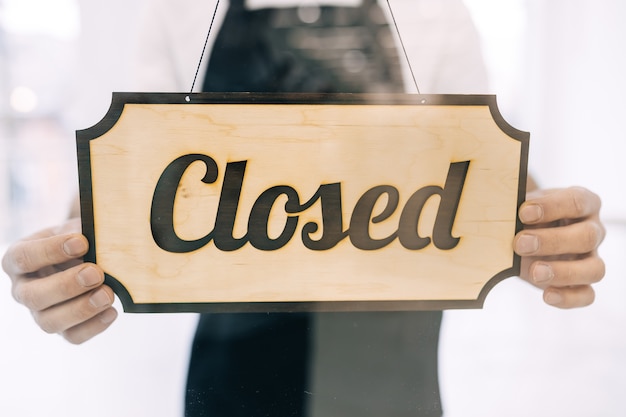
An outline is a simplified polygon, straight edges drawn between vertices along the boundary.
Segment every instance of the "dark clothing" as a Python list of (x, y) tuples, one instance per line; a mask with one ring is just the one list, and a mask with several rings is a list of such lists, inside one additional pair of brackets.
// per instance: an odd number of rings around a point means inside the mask
[[(367, 0), (359, 7), (335, 7), (323, 6), (316, 9), (295, 8), (246, 10), (242, 0), (232, 0), (222, 28), (215, 39), (202, 91), (236, 92), (314, 92), (318, 93), (343, 92), (351, 93), (376, 92), (403, 92), (403, 85), (400, 65), (392, 34), (382, 11), (375, 0)], [(301, 19), (307, 19), (307, 12), (310, 20), (317, 16), (315, 22), (305, 23)]]
[[(246, 417), (265, 416), (310, 416), (312, 412), (325, 417), (348, 417), (441, 416), (437, 371), (437, 349), (441, 312), (398, 312), (394, 313), (337, 313), (209, 314), (201, 317), (193, 344), (186, 396), (186, 416)], [(330, 7), (245, 10), (242, 0), (231, 0), (231, 5), (213, 48), (203, 87), (203, 91), (300, 92), (402, 92), (403, 87), (398, 57), (390, 30), (375, 0), (365, 0), (360, 7)]]
[(239, 314), (214, 314), (201, 316), (192, 350), (186, 397), (186, 416), (199, 416), (250, 417), (257, 416), (304, 416), (309, 360), (310, 318), (309, 314), (278, 314), (272, 315), (243, 313)]
[(316, 416), (331, 417), (441, 417), (441, 405), (438, 385), (437, 354), (441, 312), (381, 312), (377, 313), (253, 314), (214, 314), (201, 316), (193, 346), (187, 389), (187, 416), (253, 417), (258, 416), (310, 416), (313, 409)]

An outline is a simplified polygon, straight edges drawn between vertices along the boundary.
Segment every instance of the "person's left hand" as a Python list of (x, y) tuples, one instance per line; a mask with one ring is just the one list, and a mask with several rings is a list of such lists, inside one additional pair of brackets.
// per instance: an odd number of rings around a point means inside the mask
[(519, 216), (525, 228), (515, 236), (514, 243), (515, 252), (522, 256), (520, 276), (534, 285), (544, 290), (543, 298), (546, 303), (561, 308), (570, 308), (586, 306), (594, 302), (595, 294), (592, 284), (601, 280), (605, 273), (605, 264), (598, 254), (597, 250), (606, 233), (599, 217), (601, 202), (597, 195), (582, 187), (574, 187), (566, 189), (542, 190), (527, 193), (527, 199), (520, 208)]

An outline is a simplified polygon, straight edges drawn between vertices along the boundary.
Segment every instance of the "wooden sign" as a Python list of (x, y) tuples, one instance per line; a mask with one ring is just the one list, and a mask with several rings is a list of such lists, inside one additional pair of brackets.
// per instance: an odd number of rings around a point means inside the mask
[(77, 132), (83, 231), (92, 246), (85, 260), (99, 264), (106, 272), (106, 281), (118, 294), (126, 311), (141, 312), (184, 311), (338, 311), (424, 309), (481, 307), (489, 289), (505, 277), (518, 274), (520, 261), (511, 248), (514, 235), (521, 227), (516, 214), (525, 194), (529, 134), (510, 127), (499, 114), (494, 96), (424, 95), (169, 94), (115, 93), (109, 113), (96, 126)]

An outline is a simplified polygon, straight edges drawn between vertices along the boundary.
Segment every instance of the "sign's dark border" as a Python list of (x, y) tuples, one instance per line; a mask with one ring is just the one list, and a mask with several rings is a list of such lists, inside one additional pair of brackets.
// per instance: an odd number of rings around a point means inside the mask
[[(90, 150), (89, 142), (108, 132), (118, 121), (126, 104), (364, 104), (423, 105), (487, 105), (497, 126), (505, 133), (522, 144), (517, 205), (518, 209), (525, 199), (530, 134), (513, 127), (505, 121), (497, 107), (496, 95), (428, 95), (406, 94), (361, 94), (261, 93), (154, 93), (113, 92), (111, 107), (102, 120), (92, 127), (76, 132), (82, 229), (89, 242), (89, 252), (83, 257), (86, 262), (97, 263), (96, 255)], [(512, 252), (513, 260), (511, 268), (504, 270), (492, 277), (484, 287), (476, 300), (425, 300), (285, 302), (186, 303), (135, 303), (125, 287), (116, 278), (105, 273), (105, 283), (111, 287), (120, 299), (126, 312), (145, 313), (161, 312), (165, 313), (180, 312), (278, 312), (371, 311), (434, 310), (452, 309), (481, 308), (490, 290), (498, 283), (507, 277), (520, 275), (521, 258)], [(516, 223), (516, 234), (523, 228), (518, 216)]]

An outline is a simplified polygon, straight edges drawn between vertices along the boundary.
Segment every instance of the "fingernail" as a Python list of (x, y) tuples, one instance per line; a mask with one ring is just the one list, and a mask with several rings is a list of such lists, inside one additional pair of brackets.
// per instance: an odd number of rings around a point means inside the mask
[(530, 204), (521, 208), (519, 214), (520, 220), (525, 223), (533, 223), (538, 221), (542, 219), (543, 215), (543, 211), (542, 207), (536, 204)]
[(562, 295), (559, 293), (555, 291), (550, 291), (546, 293), (544, 297), (545, 302), (550, 305), (558, 305), (562, 303), (563, 299)]
[(81, 255), (87, 250), (87, 248), (83, 239), (76, 237), (72, 237), (65, 241), (63, 245), (63, 249), (67, 255), (73, 257)]
[(85, 287), (91, 287), (101, 282), (101, 277), (98, 271), (93, 267), (89, 266), (89, 267), (84, 268), (79, 272), (77, 277), (79, 284)]
[(97, 291), (90, 297), (90, 300), (89, 300), (93, 307), (97, 308), (101, 308), (112, 303), (112, 301), (109, 297), (105, 290), (101, 289)]
[(533, 274), (533, 279), (535, 283), (539, 284), (547, 282), (554, 278), (554, 274), (552, 269), (549, 265), (545, 264), (538, 264), (534, 267)]
[(516, 246), (516, 252), (521, 255), (527, 255), (535, 253), (539, 248), (539, 242), (536, 236), (530, 235), (523, 235), (519, 237)]
[(99, 316), (100, 321), (104, 323), (104, 324), (108, 324), (112, 322), (117, 318), (118, 314), (116, 310), (112, 308), (110, 308), (101, 313)]

